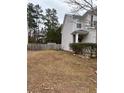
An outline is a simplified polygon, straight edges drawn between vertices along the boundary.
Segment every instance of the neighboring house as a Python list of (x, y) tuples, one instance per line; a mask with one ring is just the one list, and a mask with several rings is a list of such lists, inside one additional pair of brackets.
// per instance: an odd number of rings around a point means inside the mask
[(34, 31), (33, 29), (29, 29), (28, 27), (27, 31), (28, 29), (28, 39), (31, 39), (32, 38), (41, 43), (45, 43), (45, 37), (46, 39), (45, 34), (45, 30), (44, 32), (42, 28), (40, 31)]
[(83, 16), (75, 15), (66, 14), (64, 18), (64, 20), (62, 30), (61, 32), (62, 36), (62, 40), (61, 42), (62, 46), (61, 46), (63, 50), (71, 51), (69, 50), (71, 50), (69, 46), (71, 42), (72, 43), (96, 43), (96, 37), (97, 21), (97, 16), (92, 14), (92, 12), (91, 11), (87, 11)]

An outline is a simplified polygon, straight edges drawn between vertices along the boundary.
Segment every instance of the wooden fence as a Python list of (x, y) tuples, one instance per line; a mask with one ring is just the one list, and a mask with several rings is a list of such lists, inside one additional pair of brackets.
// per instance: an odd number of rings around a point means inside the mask
[(40, 50), (51, 49), (60, 50), (61, 48), (61, 44), (51, 43), (47, 43), (49, 44), (28, 44), (27, 47), (28, 50)]

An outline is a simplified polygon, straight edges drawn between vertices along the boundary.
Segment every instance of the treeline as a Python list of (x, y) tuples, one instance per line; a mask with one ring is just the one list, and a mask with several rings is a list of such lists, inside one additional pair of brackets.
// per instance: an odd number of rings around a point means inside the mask
[(37, 5), (35, 5), (32, 3), (28, 3), (27, 6), (27, 16), (28, 32), (28, 43), (48, 43), (48, 42), (60, 44), (61, 42), (61, 25), (60, 25), (58, 20), (57, 13), (56, 9), (49, 9), (49, 8), (45, 10), (45, 13), (42, 9), (41, 6)]

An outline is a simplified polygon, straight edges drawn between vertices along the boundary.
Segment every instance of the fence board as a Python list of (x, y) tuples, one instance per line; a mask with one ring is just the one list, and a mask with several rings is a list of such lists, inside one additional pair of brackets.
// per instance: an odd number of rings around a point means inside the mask
[(27, 47), (28, 50), (40, 50), (51, 49), (60, 50), (61, 48), (61, 44), (49, 43), (47, 44), (28, 44)]

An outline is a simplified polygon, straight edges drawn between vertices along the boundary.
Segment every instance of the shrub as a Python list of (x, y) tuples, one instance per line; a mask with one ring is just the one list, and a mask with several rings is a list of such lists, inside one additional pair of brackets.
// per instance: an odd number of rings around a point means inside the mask
[(71, 42), (70, 47), (76, 54), (83, 54), (84, 51), (82, 51), (86, 49), (89, 48), (91, 55), (92, 57), (92, 52), (97, 48), (97, 44), (95, 43), (72, 43)]

